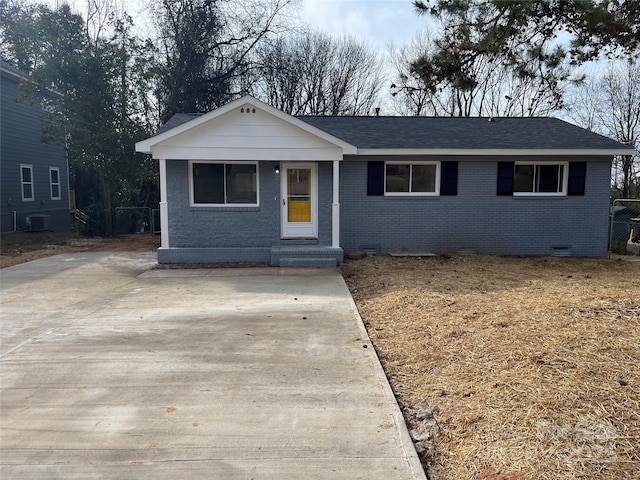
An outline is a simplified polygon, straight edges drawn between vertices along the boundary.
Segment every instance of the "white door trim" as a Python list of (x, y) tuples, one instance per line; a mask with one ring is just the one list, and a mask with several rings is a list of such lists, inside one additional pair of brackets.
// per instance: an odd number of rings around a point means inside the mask
[[(311, 238), (316, 239), (318, 236), (318, 186), (317, 163), (313, 162), (282, 163), (280, 168), (281, 174), (281, 236), (283, 239), (290, 238)], [(287, 187), (288, 169), (293, 169), (295, 168), (309, 168), (311, 173), (311, 222), (288, 222), (288, 192)]]

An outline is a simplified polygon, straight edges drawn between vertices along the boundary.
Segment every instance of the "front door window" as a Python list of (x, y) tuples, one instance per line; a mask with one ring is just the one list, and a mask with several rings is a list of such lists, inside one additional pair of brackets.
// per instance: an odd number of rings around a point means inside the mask
[(311, 168), (291, 168), (287, 170), (288, 222), (311, 222)]

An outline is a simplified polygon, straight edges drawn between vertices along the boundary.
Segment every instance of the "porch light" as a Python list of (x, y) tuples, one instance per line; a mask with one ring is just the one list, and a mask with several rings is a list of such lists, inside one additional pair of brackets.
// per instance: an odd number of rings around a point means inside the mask
[(276, 165), (275, 168), (275, 174), (279, 174), (280, 172), (280, 170), (279, 165)]

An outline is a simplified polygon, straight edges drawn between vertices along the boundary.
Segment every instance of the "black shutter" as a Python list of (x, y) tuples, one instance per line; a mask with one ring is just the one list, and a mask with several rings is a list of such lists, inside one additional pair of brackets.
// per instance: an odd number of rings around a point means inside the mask
[(584, 195), (585, 191), (586, 175), (586, 162), (570, 162), (569, 164), (568, 191), (568, 195), (576, 195), (574, 196)]
[(441, 170), (440, 193), (441, 196), (453, 196), (457, 195), (458, 171), (458, 161), (446, 161), (441, 163)]
[(514, 162), (498, 162), (497, 194), (498, 195), (513, 195), (514, 170)]
[(384, 161), (368, 161), (367, 195), (375, 195), (379, 196), (384, 195), (384, 185), (385, 165)]

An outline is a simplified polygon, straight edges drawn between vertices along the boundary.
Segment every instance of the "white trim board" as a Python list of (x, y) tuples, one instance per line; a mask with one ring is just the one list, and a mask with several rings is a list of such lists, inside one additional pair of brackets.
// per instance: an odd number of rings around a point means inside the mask
[(449, 148), (427, 149), (429, 148), (407, 149), (401, 148), (375, 149), (363, 148), (358, 150), (357, 155), (364, 156), (399, 156), (426, 155), (433, 156), (437, 155), (448, 156), (543, 156), (598, 156), (621, 155), (633, 155), (637, 152), (632, 149), (469, 149)]

